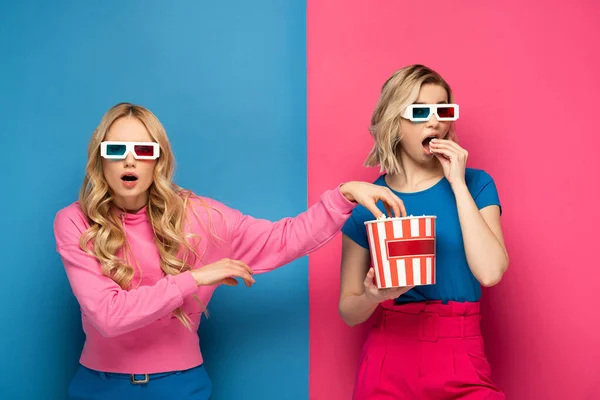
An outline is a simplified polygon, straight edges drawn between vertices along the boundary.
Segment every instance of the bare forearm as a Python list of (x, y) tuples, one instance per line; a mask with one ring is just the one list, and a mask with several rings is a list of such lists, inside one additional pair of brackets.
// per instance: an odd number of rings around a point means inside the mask
[(352, 326), (360, 324), (366, 321), (373, 313), (377, 306), (377, 303), (368, 299), (364, 293), (360, 295), (347, 295), (340, 301), (339, 308), (339, 312), (342, 318), (347, 325)]
[(508, 265), (508, 257), (502, 244), (494, 234), (486, 222), (468, 190), (467, 185), (461, 184), (454, 188), (462, 234), (463, 238), (467, 261), (472, 272), (478, 281), (484, 286), (492, 286), (499, 282)]

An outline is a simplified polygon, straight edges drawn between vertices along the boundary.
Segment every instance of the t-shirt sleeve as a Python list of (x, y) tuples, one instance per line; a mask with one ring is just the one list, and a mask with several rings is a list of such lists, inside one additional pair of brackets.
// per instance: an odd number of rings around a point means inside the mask
[(364, 248), (368, 249), (369, 248), (366, 228), (364, 224), (365, 220), (365, 211), (362, 206), (358, 205), (353, 211), (350, 217), (345, 223), (342, 228), (342, 232), (346, 235), (356, 243)]
[(480, 210), (488, 206), (495, 205), (500, 206), (500, 213), (502, 213), (502, 207), (500, 201), (499, 196), (496, 185), (492, 177), (487, 173), (482, 170), (478, 177), (477, 182), (477, 187), (475, 195), (474, 200), (477, 206)]

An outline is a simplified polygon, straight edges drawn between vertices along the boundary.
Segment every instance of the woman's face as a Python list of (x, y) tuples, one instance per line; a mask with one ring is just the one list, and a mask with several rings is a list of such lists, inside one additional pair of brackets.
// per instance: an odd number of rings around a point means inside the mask
[[(137, 160), (130, 151), (123, 160), (102, 159), (103, 174), (112, 192), (115, 201), (117, 205), (129, 211), (139, 210), (147, 204), (149, 188), (153, 182), (154, 168), (158, 160)], [(103, 141), (122, 142), (154, 142), (143, 123), (134, 117), (123, 117), (115, 120)]]
[[(403, 153), (418, 163), (429, 163), (434, 157), (429, 150), (429, 142), (432, 138), (436, 138), (440, 139), (447, 138), (452, 121), (439, 121), (435, 115), (432, 113), (430, 119), (425, 122), (413, 122), (405, 118), (401, 118), (401, 127), (402, 137), (400, 142), (401, 150)], [(447, 104), (449, 100), (446, 90), (441, 86), (434, 84), (425, 84), (421, 88), (415, 104)]]

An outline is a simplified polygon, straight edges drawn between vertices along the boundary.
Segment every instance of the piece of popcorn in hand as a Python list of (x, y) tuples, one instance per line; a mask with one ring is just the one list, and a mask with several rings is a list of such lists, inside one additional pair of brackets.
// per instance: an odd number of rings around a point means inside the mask
[(378, 220), (385, 220), (387, 218), (385, 214), (383, 214), (376, 219)]

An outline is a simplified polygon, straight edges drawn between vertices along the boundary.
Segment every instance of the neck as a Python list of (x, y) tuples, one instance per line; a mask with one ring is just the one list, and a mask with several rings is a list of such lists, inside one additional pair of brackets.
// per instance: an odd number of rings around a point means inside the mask
[(145, 206), (146, 206), (148, 201), (148, 197), (147, 193), (143, 193), (145, 194), (134, 197), (127, 197), (115, 196), (114, 200), (114, 204), (119, 208), (129, 213), (136, 213), (140, 210)]
[(397, 174), (388, 174), (386, 177), (387, 184), (393, 189), (400, 192), (413, 192), (423, 190), (432, 186), (440, 180), (444, 175), (442, 167), (437, 158), (433, 157), (427, 162), (423, 163), (418, 163), (401, 150), (397, 156), (401, 167), (401, 172)]

